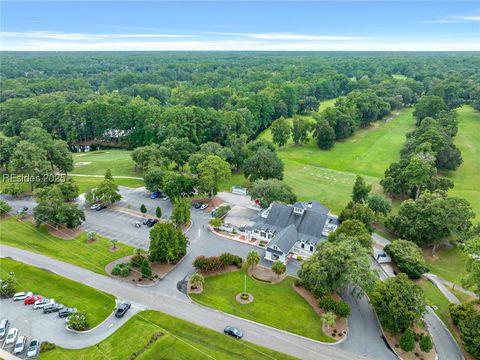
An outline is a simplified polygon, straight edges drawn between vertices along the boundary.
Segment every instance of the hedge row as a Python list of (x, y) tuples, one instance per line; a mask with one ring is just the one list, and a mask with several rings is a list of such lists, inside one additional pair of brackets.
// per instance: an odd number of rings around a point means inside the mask
[(193, 265), (197, 270), (210, 271), (214, 271), (219, 270), (227, 266), (232, 265), (236, 265), (239, 269), (242, 265), (242, 258), (238, 256), (228, 253), (224, 253), (219, 256), (213, 256), (209, 257), (203, 256), (199, 256), (194, 260)]

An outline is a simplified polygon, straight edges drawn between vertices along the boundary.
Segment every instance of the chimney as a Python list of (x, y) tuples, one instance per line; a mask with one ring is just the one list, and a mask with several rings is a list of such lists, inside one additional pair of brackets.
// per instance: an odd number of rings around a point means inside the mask
[(308, 208), (312, 208), (313, 203), (312, 202), (311, 200), (310, 202), (308, 202), (307, 206)]

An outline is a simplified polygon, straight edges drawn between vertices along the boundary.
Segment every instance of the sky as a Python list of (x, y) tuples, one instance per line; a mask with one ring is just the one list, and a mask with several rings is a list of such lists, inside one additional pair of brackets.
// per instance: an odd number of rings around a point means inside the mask
[(128, 51), (193, 50), (334, 51), (480, 51), (480, 1), (331, 1), (199, 1), (81, 1), (2, 1), (0, 3), (0, 50), (31, 51)]

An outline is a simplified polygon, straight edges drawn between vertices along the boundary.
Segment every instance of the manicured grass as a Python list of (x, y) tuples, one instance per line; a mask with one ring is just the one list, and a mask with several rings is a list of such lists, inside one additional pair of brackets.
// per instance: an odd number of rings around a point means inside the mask
[(115, 298), (111, 295), (82, 284), (73, 281), (45, 270), (6, 258), (0, 258), (0, 273), (2, 278), (6, 277), (8, 273), (13, 272), (16, 282), (16, 292), (29, 291), (50, 298), (69, 307), (74, 307), (80, 310), (87, 312), (90, 320), (90, 326), (93, 327), (99, 324), (109, 316), (115, 307)]
[(431, 273), (435, 274), (449, 281), (459, 285), (462, 285), (462, 280), (466, 274), (466, 264), (468, 257), (460, 249), (456, 248), (449, 249), (443, 248), (436, 251), (436, 255), (433, 259), (428, 251), (426, 258)]
[[(71, 176), (71, 178), (75, 180), (79, 186), (80, 193), (83, 193), (98, 186), (98, 184), (102, 182), (104, 178), (93, 177), (89, 177)], [(115, 178), (114, 181), (116, 185), (129, 187), (134, 188), (144, 186), (144, 181), (135, 179)]]
[(70, 350), (59, 348), (40, 355), (40, 359), (44, 360), (55, 359), (73, 359), (92, 360), (102, 358), (125, 360), (133, 353), (143, 348), (147, 343), (153, 334), (160, 332), (164, 334), (137, 359), (174, 359), (178, 360), (217, 359), (293, 359), (292, 357), (249, 343), (243, 340), (237, 340), (222, 334), (170, 316), (163, 313), (152, 311), (145, 311), (136, 315), (112, 335), (97, 345), (79, 350)]
[(288, 277), (279, 284), (267, 284), (254, 280), (247, 275), (247, 291), (253, 295), (254, 301), (249, 304), (241, 304), (236, 301), (236, 295), (243, 291), (246, 268), (239, 271), (227, 273), (207, 278), (202, 294), (192, 294), (191, 297), (197, 302), (220, 310), (235, 315), (271, 326), (307, 337), (325, 342), (335, 342), (322, 332), (322, 323), (319, 317), (307, 302), (292, 288), (294, 280), (292, 277)]
[[(85, 153), (78, 153), (74, 154), (75, 168), (73, 173), (95, 175), (104, 175), (107, 168), (110, 168), (113, 176), (127, 176), (142, 177), (141, 172), (134, 172), (134, 163), (131, 157), (131, 151), (112, 149), (102, 150)], [(86, 163), (90, 161), (90, 164), (80, 165), (78, 164), (82, 162)]]
[(379, 121), (367, 129), (360, 129), (351, 137), (341, 142), (337, 142), (332, 150), (326, 151), (319, 149), (312, 139), (304, 146), (291, 146), (276, 151), (285, 164), (284, 181), (293, 188), (300, 200), (317, 200), (329, 207), (336, 213), (340, 212), (350, 200), (353, 184), (357, 174), (364, 176), (366, 180), (373, 185), (375, 192), (382, 192), (379, 182), (383, 177), (385, 169), (393, 162), (399, 160), (400, 150), (405, 140), (405, 134), (414, 129), (414, 121), (412, 115), (412, 109), (402, 109), (398, 117), (387, 122)]
[(126, 244), (117, 244), (118, 250), (113, 253), (109, 251), (111, 244), (108, 239), (98, 236), (98, 240), (92, 243), (88, 243), (85, 232), (81, 234), (73, 240), (64, 240), (53, 236), (47, 233), (46, 229), (38, 229), (31, 223), (27, 221), (18, 221), (14, 218), (0, 220), (0, 243), (20, 248), (45, 255), (66, 262), (79, 266), (100, 274), (105, 274), (104, 268), (107, 264), (116, 259), (132, 254), (134, 249)]
[(450, 303), (447, 298), (443, 295), (437, 287), (429, 281), (425, 281), (419, 285), (423, 290), (425, 294), (426, 301), (428, 305), (434, 305), (439, 308), (435, 312), (441, 319), (445, 324), (449, 325), (450, 314), (449, 313), (448, 307)]
[(467, 199), (470, 203), (477, 216), (474, 220), (479, 223), (480, 219), (480, 141), (480, 112), (476, 111), (473, 107), (465, 105), (458, 110), (459, 131), (454, 141), (462, 153), (463, 162), (457, 170), (446, 175), (455, 183), (454, 189), (450, 190), (450, 194)]
[(232, 187), (232, 186), (236, 186), (247, 187), (249, 184), (248, 180), (244, 177), (243, 173), (234, 173), (228, 180), (224, 181), (219, 184), (219, 190), (222, 191), (226, 191), (230, 192)]

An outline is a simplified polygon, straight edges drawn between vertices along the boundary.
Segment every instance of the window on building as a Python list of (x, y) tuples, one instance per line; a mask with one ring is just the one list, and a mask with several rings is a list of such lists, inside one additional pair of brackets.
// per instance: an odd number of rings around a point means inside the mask
[(310, 245), (310, 251), (313, 252), (314, 250), (314, 246), (312, 245)]

